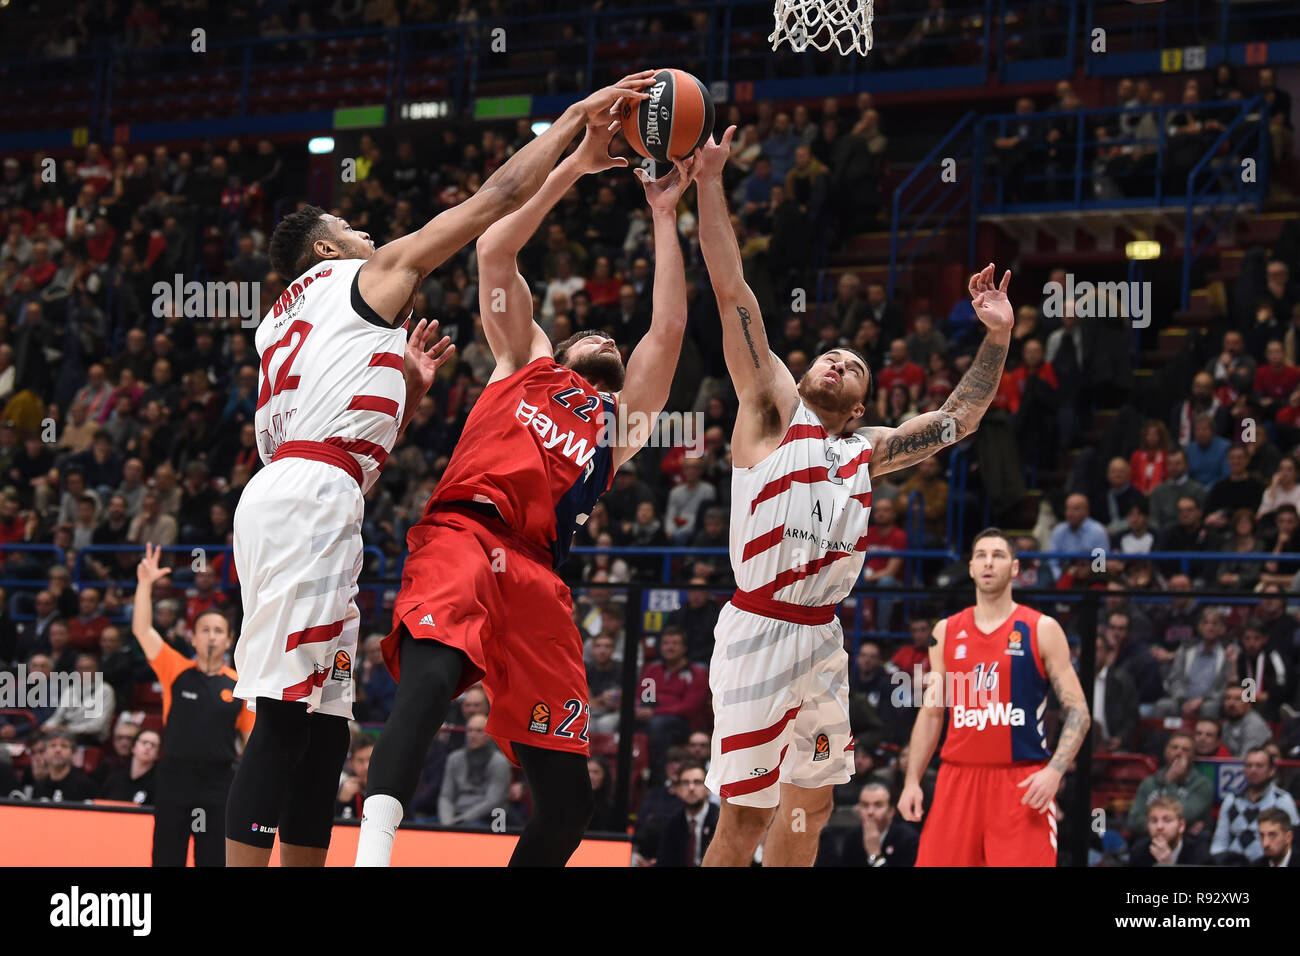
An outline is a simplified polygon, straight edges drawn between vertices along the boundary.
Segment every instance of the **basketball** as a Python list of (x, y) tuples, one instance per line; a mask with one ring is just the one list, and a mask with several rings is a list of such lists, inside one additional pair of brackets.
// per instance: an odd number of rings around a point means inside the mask
[(637, 101), (635, 111), (631, 102), (625, 102), (622, 108), (622, 130), (632, 148), (642, 156), (663, 163), (689, 156), (712, 134), (714, 122), (714, 106), (711, 96), (698, 78), (680, 69), (662, 69), (655, 74), (653, 85), (647, 88), (650, 98)]

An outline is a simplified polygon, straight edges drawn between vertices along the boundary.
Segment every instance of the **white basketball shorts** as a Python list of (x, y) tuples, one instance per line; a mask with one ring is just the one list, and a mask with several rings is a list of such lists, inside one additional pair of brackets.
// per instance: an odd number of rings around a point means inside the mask
[(853, 745), (849, 716), (847, 655), (839, 620), (817, 625), (791, 623), (741, 610), (729, 602), (721, 611), (715, 629), (715, 645), (709, 670), (715, 717), (711, 762), (706, 781), (708, 788), (736, 805), (768, 808), (778, 806), (781, 781), (808, 789), (848, 782), (854, 770)]
[(286, 458), (272, 462), (252, 477), (239, 502), (233, 522), (235, 563), (241, 585), (244, 617), (234, 656), (238, 680), (234, 693), (255, 710), (256, 697), (305, 702), (309, 711), (351, 718), (360, 615), (355, 599), (363, 560), (362, 525), (364, 501), (356, 479), (334, 464), (300, 458)]

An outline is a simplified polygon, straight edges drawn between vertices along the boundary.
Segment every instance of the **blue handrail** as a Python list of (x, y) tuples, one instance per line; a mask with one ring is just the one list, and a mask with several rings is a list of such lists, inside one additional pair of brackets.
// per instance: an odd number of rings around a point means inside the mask
[[(1220, 134), (1187, 175), (1187, 199), (1185, 212), (1181, 309), (1188, 309), (1190, 298), (1192, 265), (1210, 246), (1235, 211), (1238, 202), (1253, 202), (1256, 211), (1261, 210), (1268, 191), (1268, 175), (1271, 152), (1269, 123), (1263, 96), (1258, 95), (1242, 104), (1232, 121)], [(1253, 117), (1256, 129), (1246, 132), (1236, 150), (1231, 151), (1230, 160), (1253, 135), (1256, 140), (1254, 155), (1256, 166), (1253, 187), (1229, 192), (1225, 187), (1222, 177), (1210, 175), (1201, 190), (1196, 187), (1197, 177), (1205, 172), (1223, 147), (1228, 144), (1234, 132)], [(1215, 217), (1207, 236), (1198, 245), (1195, 234), (1211, 217)], [(1235, 183), (1244, 185), (1239, 167), (1232, 178)], [(1197, 206), (1207, 206), (1199, 218), (1194, 218)], [(1227, 210), (1222, 216), (1215, 216), (1217, 210), (1225, 206)]]
[[(894, 191), (892, 201), (890, 264), (888, 295), (893, 300), (900, 269), (906, 269), (929, 244), (943, 226), (964, 204), (969, 203), (973, 214), (975, 205), (973, 189), (969, 190), (967, 196), (947, 205), (947, 211), (937, 223), (929, 223), (926, 218), (946, 197), (945, 187), (954, 186), (960, 189), (966, 182), (966, 177), (959, 175), (956, 183), (945, 183), (942, 178), (943, 168), (935, 169), (940, 157), (956, 160), (951, 147), (955, 140), (973, 128), (977, 114), (970, 110), (962, 118), (917, 165)], [(904, 233), (904, 218), (920, 200), (937, 189), (939, 194)], [(914, 240), (922, 229), (930, 230), (930, 234), (919, 242), (900, 266), (900, 247)], [(928, 183), (920, 187), (915, 196), (904, 205), (903, 197), (908, 189), (926, 173), (934, 177)], [(963, 146), (961, 153), (963, 157), (968, 153)], [(973, 142), (969, 149), (973, 152)]]

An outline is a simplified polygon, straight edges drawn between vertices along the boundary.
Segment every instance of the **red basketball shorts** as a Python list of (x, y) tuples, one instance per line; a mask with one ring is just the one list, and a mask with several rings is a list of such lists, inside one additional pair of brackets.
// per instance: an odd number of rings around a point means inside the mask
[(383, 641), (383, 654), (389, 670), (400, 683), (399, 635), (402, 624), (414, 638), (435, 640), (462, 651), (470, 661), (455, 692), (457, 696), (480, 679), (491, 703), (486, 730), (512, 762), (518, 764), (512, 742), (588, 755), (587, 725), (589, 714), (582, 640), (572, 618), (571, 592), (552, 570), (549, 552), (519, 538), (500, 523), (452, 506), (438, 512), (431, 523), (418, 526), (424, 540), (416, 540), (404, 567), (402, 585), (395, 602), (393, 630)]
[(932, 804), (921, 834), (916, 866), (1056, 866), (1057, 828), (1055, 803), (1043, 814), (1020, 802), (1026, 791), (1018, 784), (1046, 764), (986, 765), (965, 765), (943, 762), (938, 773)]

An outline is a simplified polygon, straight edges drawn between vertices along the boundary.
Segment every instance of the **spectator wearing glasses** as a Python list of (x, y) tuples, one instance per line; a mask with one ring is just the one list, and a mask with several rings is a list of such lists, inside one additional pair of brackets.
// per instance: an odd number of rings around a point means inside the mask
[(118, 772), (129, 767), (133, 756), (132, 747), (141, 730), (140, 724), (130, 714), (124, 713), (116, 720), (110, 742), (92, 776), (101, 789), (109, 777)]
[(664, 829), (655, 865), (661, 867), (696, 867), (700, 866), (716, 828), (719, 814), (719, 807), (709, 800), (709, 792), (705, 785), (706, 770), (698, 761), (688, 760), (681, 765), (676, 786), (676, 794), (681, 803), (681, 809), (670, 817)]
[(109, 776), (101, 788), (99, 795), (101, 799), (128, 802), (143, 806), (152, 806), (156, 765), (160, 757), (161, 747), (161, 737), (156, 731), (143, 730), (132, 740), (129, 764)]

